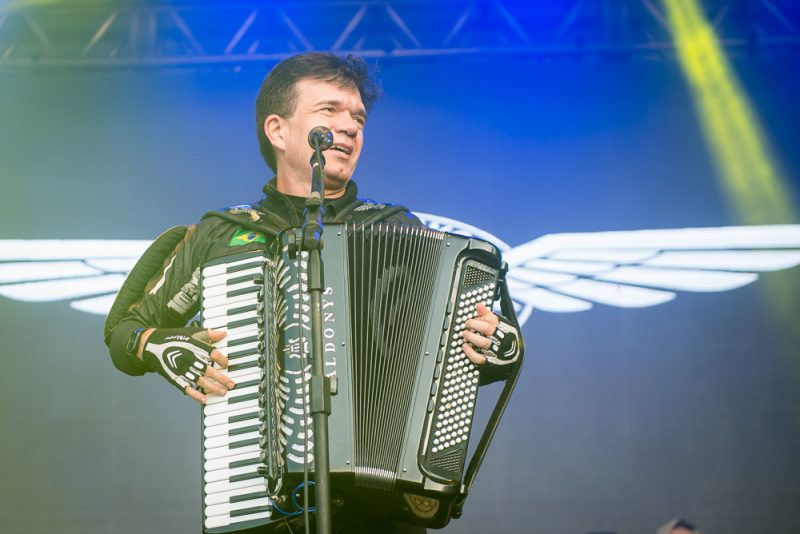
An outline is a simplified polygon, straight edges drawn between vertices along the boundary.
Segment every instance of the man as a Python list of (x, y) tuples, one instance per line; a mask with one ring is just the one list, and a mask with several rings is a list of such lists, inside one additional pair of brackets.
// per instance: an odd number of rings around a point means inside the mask
[[(156, 371), (193, 400), (206, 404), (209, 394), (224, 395), (237, 385), (222, 371), (229, 365), (225, 354), (213, 347), (226, 333), (185, 326), (199, 309), (199, 268), (211, 259), (251, 250), (261, 250), (280, 230), (303, 223), (304, 202), (311, 190), (309, 131), (316, 126), (325, 126), (333, 132), (333, 145), (325, 154), (325, 222), (387, 222), (409, 225), (422, 225), (406, 208), (358, 199), (356, 185), (351, 179), (361, 152), (368, 113), (380, 93), (363, 60), (312, 52), (292, 57), (276, 66), (263, 82), (256, 103), (257, 131), (262, 155), (276, 175), (263, 189), (265, 196), (255, 204), (207, 214), (198, 225), (170, 230), (161, 236), (143, 256), (121, 290), (106, 322), (105, 337), (114, 364), (122, 371), (133, 376)], [(477, 317), (467, 322), (464, 350), (472, 362), (488, 371), (483, 373), (487, 380), (500, 378), (516, 357), (518, 335), (511, 325), (480, 304)]]

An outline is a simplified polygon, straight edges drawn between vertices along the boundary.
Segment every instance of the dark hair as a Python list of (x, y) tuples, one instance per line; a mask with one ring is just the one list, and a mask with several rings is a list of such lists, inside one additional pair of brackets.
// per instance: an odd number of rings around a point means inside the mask
[(351, 55), (341, 57), (331, 53), (319, 52), (313, 52), (293, 56), (283, 61), (273, 68), (263, 81), (256, 100), (256, 120), (259, 145), (262, 156), (272, 170), (277, 173), (274, 149), (264, 132), (264, 122), (269, 115), (276, 114), (282, 117), (290, 117), (295, 111), (297, 97), (295, 86), (298, 81), (304, 79), (313, 79), (336, 83), (342, 86), (357, 88), (367, 113), (381, 94), (380, 85), (371, 73), (367, 64), (363, 59)]
[(672, 530), (683, 529), (688, 530), (691, 532), (696, 532), (696, 527), (692, 524), (683, 518), (679, 518), (672, 527)]

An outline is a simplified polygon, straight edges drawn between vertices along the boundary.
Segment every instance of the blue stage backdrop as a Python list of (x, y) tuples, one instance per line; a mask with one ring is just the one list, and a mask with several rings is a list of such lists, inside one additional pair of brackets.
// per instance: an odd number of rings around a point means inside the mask
[[(534, 312), (523, 328), (528, 357), (518, 388), (461, 518), (452, 522), (447, 532), (649, 533), (674, 516), (685, 516), (711, 534), (794, 534), (800, 531), (800, 331), (797, 327), (799, 269), (765, 274), (756, 283), (723, 293), (680, 293), (674, 301), (650, 308), (628, 309), (600, 305), (581, 313)], [(380, 69), (386, 93), (368, 120), (363, 158), (355, 177), (363, 196), (405, 204), (415, 210), (455, 218), (486, 230), (514, 246), (550, 233), (737, 225), (740, 221), (726, 204), (686, 82), (674, 61), (606, 63), (496, 59), (382, 63)], [(218, 70), (0, 72), (0, 235), (2, 239), (151, 239), (170, 226), (195, 222), (208, 209), (254, 201), (271, 175), (258, 154), (253, 114), (253, 98), (269, 65), (234, 72)], [(133, 379), (114, 370), (102, 341), (102, 317), (71, 310), (67, 302), (27, 303), (1, 298), (3, 371), (0, 375), (0, 531), (12, 533), (192, 533), (200, 530), (200, 424), (197, 406), (155, 376)], [(800, 61), (796, 58), (735, 62), (734, 66), (761, 120), (794, 204), (800, 190)], [(768, 287), (785, 292), (782, 313), (773, 304)]]

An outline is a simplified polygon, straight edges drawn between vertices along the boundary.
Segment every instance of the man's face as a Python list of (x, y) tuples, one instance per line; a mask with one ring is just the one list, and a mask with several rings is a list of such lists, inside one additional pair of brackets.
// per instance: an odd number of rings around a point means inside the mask
[(326, 161), (325, 170), (325, 180), (326, 196), (338, 196), (344, 192), (344, 188), (354, 172), (363, 143), (363, 130), (366, 119), (366, 112), (359, 93), (355, 87), (338, 85), (334, 83), (312, 79), (301, 79), (295, 84), (296, 102), (294, 113), (283, 121), (286, 129), (283, 139), (285, 144), (283, 157), (278, 169), (279, 179), (288, 178), (296, 182), (301, 180), (310, 182), (311, 167), (309, 162), (313, 151), (308, 142), (308, 132), (316, 126), (325, 126), (333, 132), (334, 138), (333, 146), (324, 152)]

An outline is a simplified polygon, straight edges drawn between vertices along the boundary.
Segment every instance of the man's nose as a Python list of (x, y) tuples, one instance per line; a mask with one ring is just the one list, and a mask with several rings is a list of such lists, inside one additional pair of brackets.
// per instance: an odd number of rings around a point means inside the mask
[(345, 114), (338, 117), (334, 126), (334, 131), (337, 132), (342, 133), (350, 137), (354, 137), (357, 135), (359, 127), (360, 126), (357, 120), (350, 116)]

